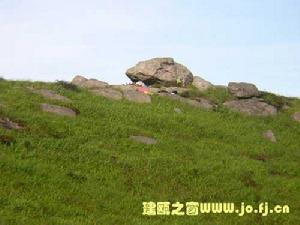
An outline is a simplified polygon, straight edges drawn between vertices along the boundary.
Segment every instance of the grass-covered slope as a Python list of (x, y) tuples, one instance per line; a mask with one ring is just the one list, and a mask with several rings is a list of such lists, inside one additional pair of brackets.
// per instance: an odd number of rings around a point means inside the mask
[[(0, 81), (0, 92), (1, 114), (24, 124), (26, 129), (19, 131), (0, 129), (0, 135), (12, 140), (0, 142), (0, 224), (29, 225), (54, 225), (58, 224), (75, 225), (102, 225), (131, 224), (136, 225), (173, 224), (191, 225), (198, 224), (208, 225), (213, 224), (300, 224), (300, 167), (300, 124), (291, 118), (292, 113), (300, 109), (300, 102), (294, 99), (289, 110), (280, 112), (277, 117), (267, 118), (248, 117), (222, 108), (214, 111), (207, 111), (159, 96), (152, 96), (152, 104), (140, 104), (124, 101), (114, 101), (101, 97), (92, 95), (86, 90), (75, 91), (69, 90), (58, 84)], [(177, 201), (184, 203), (188, 201), (209, 202), (229, 202), (253, 204), (264, 202), (271, 204), (289, 204), (291, 214), (275, 214), (264, 217), (255, 214), (242, 217), (235, 215), (201, 215), (194, 217), (159, 216), (153, 217), (142, 216), (142, 201), (169, 201), (173, 203)], [(40, 111), (40, 103), (53, 103), (78, 109), (80, 113), (76, 118), (62, 117)], [(72, 99), (71, 104), (47, 100), (27, 89), (28, 86), (53, 90)], [(155, 145), (144, 145), (128, 139), (129, 135), (143, 135), (153, 137), (159, 142)], [(278, 138), (276, 144), (262, 138), (262, 133), (270, 128)], [(184, 112), (178, 115), (173, 108), (179, 108)]]

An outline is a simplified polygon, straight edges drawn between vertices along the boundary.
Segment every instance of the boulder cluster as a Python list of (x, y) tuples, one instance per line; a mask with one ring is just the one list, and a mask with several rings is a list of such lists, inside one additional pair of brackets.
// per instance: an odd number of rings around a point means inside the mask
[[(208, 99), (201, 97), (191, 99), (186, 96), (184, 98), (184, 94), (190, 91), (191, 87), (195, 88), (200, 92), (204, 92), (210, 88), (214, 88), (213, 84), (198, 76), (194, 76), (192, 72), (185, 66), (174, 61), (174, 58), (155, 58), (139, 62), (134, 66), (128, 69), (126, 72), (127, 77), (132, 81), (132, 84), (122, 85), (109, 85), (108, 83), (94, 79), (88, 79), (79, 75), (72, 80), (72, 84), (76, 85), (79, 87), (89, 89), (93, 94), (102, 96), (116, 100), (120, 100), (124, 99), (140, 103), (151, 103), (151, 94), (156, 94), (174, 99), (198, 107), (208, 109), (212, 109), (216, 107), (214, 103)], [(277, 108), (265, 102), (261, 97), (261, 93), (254, 84), (230, 82), (226, 88), (233, 97), (232, 100), (224, 102), (223, 105), (233, 110), (241, 112), (249, 115), (262, 116), (271, 116), (277, 114)]]

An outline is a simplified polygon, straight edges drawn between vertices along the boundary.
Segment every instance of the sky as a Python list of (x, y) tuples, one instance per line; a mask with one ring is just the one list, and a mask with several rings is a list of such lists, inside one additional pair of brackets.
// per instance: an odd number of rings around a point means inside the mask
[(126, 70), (140, 61), (156, 57), (173, 57), (176, 61), (185, 65), (196, 75), (200, 76), (215, 84), (225, 85), (230, 81), (255, 83), (261, 90), (268, 91), (284, 95), (300, 97), (300, 0), (155, 0), (148, 1), (136, 0), (43, 0), (0, 0), (0, 76), (8, 79), (49, 81), (62, 80), (70, 81), (74, 76), (78, 74), (115, 84), (130, 82), (125, 74)]

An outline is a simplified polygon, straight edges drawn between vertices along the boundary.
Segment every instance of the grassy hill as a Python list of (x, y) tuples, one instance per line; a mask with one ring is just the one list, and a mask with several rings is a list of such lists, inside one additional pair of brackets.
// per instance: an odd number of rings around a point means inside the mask
[[(0, 225), (54, 225), (58, 224), (71, 225), (117, 225), (148, 225), (163, 224), (190, 225), (201, 224), (205, 225), (222, 224), (300, 224), (300, 124), (292, 119), (292, 114), (300, 109), (300, 100), (290, 99), (290, 109), (281, 112), (275, 117), (251, 117), (230, 111), (222, 107), (212, 111), (204, 110), (160, 96), (152, 96), (152, 104), (139, 104), (126, 101), (114, 101), (98, 96), (94, 96), (85, 90), (71, 90), (58, 83), (40, 83), (0, 81), (0, 115), (8, 117), (23, 124), (26, 128), (18, 131), (0, 128)], [(143, 216), (143, 202), (157, 202), (164, 201), (185, 203), (189, 201), (206, 202), (244, 202), (255, 206), (262, 202), (269, 202), (269, 205), (289, 205), (291, 214), (274, 214), (263, 217), (257, 214), (251, 214), (240, 217), (235, 214), (204, 214), (197, 216)], [(40, 104), (46, 102), (79, 109), (80, 114), (74, 118), (59, 116), (40, 111)], [(28, 90), (28, 86), (52, 90), (71, 99), (69, 103), (48, 100)], [(154, 145), (145, 145), (129, 139), (130, 135), (143, 135), (155, 138), (158, 143)], [(278, 143), (273, 143), (263, 138), (262, 133), (270, 129), (275, 133)], [(219, 100), (224, 97), (223, 93), (210, 91), (206, 95)], [(184, 113), (178, 114), (173, 108), (179, 108)], [(267, 98), (271, 101), (273, 96)]]

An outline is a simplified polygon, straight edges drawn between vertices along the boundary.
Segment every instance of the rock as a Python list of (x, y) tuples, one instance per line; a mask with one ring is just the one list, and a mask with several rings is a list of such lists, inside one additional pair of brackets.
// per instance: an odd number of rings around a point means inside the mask
[(166, 88), (162, 88), (161, 87), (160, 92), (167, 92), (171, 94), (173, 93), (175, 94), (179, 94), (179, 95), (184, 93), (188, 91), (189, 90), (188, 88), (176, 87), (164, 87)]
[(268, 130), (264, 132), (263, 135), (264, 138), (274, 143), (278, 142), (277, 141), (275, 136), (273, 132), (271, 131), (273, 130)]
[(225, 102), (224, 105), (225, 106), (233, 110), (238, 111), (244, 113), (248, 115), (255, 116), (272, 116), (277, 114), (277, 110), (275, 107), (264, 102), (259, 99), (239, 99), (241, 100), (237, 100), (229, 101)]
[(182, 114), (182, 110), (179, 108), (174, 108), (174, 111), (179, 114)]
[(228, 86), (228, 88), (231, 94), (232, 94), (236, 97), (240, 98), (244, 98), (259, 97), (260, 95), (260, 93), (256, 86), (253, 84), (241, 82), (243, 83), (240, 83), (230, 82)]
[(141, 93), (137, 91), (129, 90), (123, 92), (124, 96), (125, 99), (131, 101), (139, 103), (151, 103), (151, 97), (149, 95)]
[(295, 112), (293, 115), (294, 120), (300, 123), (300, 110), (299, 112)]
[(101, 81), (100, 81), (96, 79), (88, 79), (82, 76), (78, 75), (74, 77), (71, 83), (78, 86), (78, 87), (92, 89), (103, 88), (108, 86), (108, 83)]
[(110, 88), (102, 88), (100, 89), (96, 89), (91, 91), (92, 93), (96, 95), (101, 96), (112, 99), (113, 100), (121, 100), (123, 97), (122, 93), (120, 91)]
[(164, 96), (177, 100), (181, 102), (186, 103), (193, 106), (205, 109), (212, 109), (214, 108), (214, 104), (212, 104), (209, 100), (202, 98), (198, 98), (197, 100), (193, 100), (188, 98), (185, 98), (175, 94), (163, 93), (159, 93), (160, 96)]
[(65, 116), (74, 117), (78, 114), (74, 110), (66, 107), (56, 105), (46, 104), (48, 103), (45, 103), (41, 104), (41, 109), (45, 112), (53, 113), (58, 115)]
[(58, 94), (50, 90), (42, 89), (36, 90), (32, 88), (29, 89), (34, 93), (39, 94), (45, 98), (53, 100), (58, 100), (68, 102), (72, 101), (70, 99), (64, 96)]
[[(127, 70), (126, 75), (134, 82), (141, 81), (147, 85), (160, 84), (164, 86), (181, 86), (185, 87), (191, 84), (193, 80), (193, 76), (191, 72), (184, 66), (175, 62), (173, 58), (155, 58), (140, 62), (135, 66)], [(180, 81), (180, 83), (177, 82)]]
[(116, 90), (125, 91), (131, 90), (136, 91), (138, 87), (136, 85), (132, 85), (130, 84), (128, 85), (110, 85), (110, 88), (112, 88)]
[(13, 121), (10, 119), (6, 117), (0, 117), (0, 126), (5, 129), (10, 130), (21, 130), (25, 128), (21, 123)]
[(157, 141), (153, 138), (142, 136), (130, 136), (130, 139), (144, 144), (149, 145), (153, 145), (157, 143)]
[(198, 76), (194, 76), (192, 85), (198, 89), (200, 91), (205, 91), (214, 85), (211, 84), (211, 83)]

